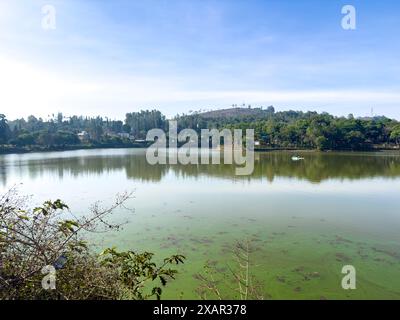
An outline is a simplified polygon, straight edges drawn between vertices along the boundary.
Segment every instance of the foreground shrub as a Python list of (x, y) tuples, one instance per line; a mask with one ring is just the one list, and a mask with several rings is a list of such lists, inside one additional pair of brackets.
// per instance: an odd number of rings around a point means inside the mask
[(148, 252), (139, 253), (131, 251), (120, 252), (115, 248), (106, 249), (99, 255), (89, 248), (83, 234), (89, 232), (102, 232), (119, 228), (119, 225), (110, 224), (106, 219), (115, 209), (122, 207), (131, 195), (126, 193), (118, 196), (112, 206), (103, 209), (98, 203), (93, 206), (89, 216), (77, 218), (70, 213), (67, 205), (60, 200), (45, 202), (42, 206), (31, 209), (26, 206), (30, 198), (19, 196), (15, 187), (0, 198), (0, 299), (142, 299), (155, 298), (160, 299), (163, 288), (178, 272), (170, 267), (184, 262), (185, 256), (175, 255), (164, 259), (160, 266), (153, 261), (153, 254)]

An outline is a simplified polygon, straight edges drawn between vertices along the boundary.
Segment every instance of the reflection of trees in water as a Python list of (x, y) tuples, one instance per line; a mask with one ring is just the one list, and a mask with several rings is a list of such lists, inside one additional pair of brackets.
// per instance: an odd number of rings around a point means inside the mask
[(348, 179), (353, 180), (377, 177), (396, 177), (400, 176), (400, 156), (361, 154), (339, 154), (311, 153), (304, 155), (305, 160), (296, 162), (291, 160), (291, 155), (286, 153), (271, 153), (269, 154), (262, 154), (262, 160), (255, 167), (255, 176), (265, 176), (271, 181), (276, 177), (292, 177), (306, 180), (317, 183), (329, 179)]
[[(38, 178), (44, 174), (52, 173), (62, 179), (65, 174), (78, 178), (86, 175), (98, 175), (120, 171), (124, 170), (128, 179), (137, 179), (143, 181), (160, 181), (169, 171), (182, 178), (208, 176), (213, 176), (221, 178), (242, 180), (259, 179), (265, 179), (272, 181), (277, 177), (287, 177), (307, 180), (311, 182), (318, 183), (327, 179), (357, 179), (379, 177), (400, 177), (400, 155), (395, 156), (381, 154), (376, 156), (369, 154), (349, 154), (305, 153), (305, 160), (296, 162), (291, 160), (292, 153), (273, 152), (269, 153), (256, 153), (255, 158), (255, 167), (252, 176), (235, 176), (236, 165), (207, 165), (203, 164), (193, 165), (156, 165), (152, 166), (148, 164), (144, 155), (133, 154), (119, 155), (106, 155), (60, 158), (36, 159), (20, 160), (12, 164), (13, 168), (22, 178), (27, 175), (31, 178)], [(5, 186), (8, 167), (4, 159), (0, 158), (0, 181)]]
[(0, 182), (3, 187), (6, 186), (7, 182), (7, 171), (6, 164), (4, 158), (5, 157), (0, 156)]
[(256, 154), (254, 171), (251, 176), (235, 176), (235, 165), (213, 165), (209, 166), (205, 165), (191, 166), (172, 166), (172, 168), (179, 176), (197, 176), (202, 175), (215, 176), (232, 179), (265, 179), (272, 181), (278, 177), (294, 178), (307, 180), (311, 182), (318, 183), (328, 179), (348, 179), (353, 180), (378, 177), (400, 177), (400, 156), (379, 155), (379, 156), (356, 154), (341, 154), (309, 153), (304, 155), (305, 161), (293, 161), (290, 153), (271, 153)]

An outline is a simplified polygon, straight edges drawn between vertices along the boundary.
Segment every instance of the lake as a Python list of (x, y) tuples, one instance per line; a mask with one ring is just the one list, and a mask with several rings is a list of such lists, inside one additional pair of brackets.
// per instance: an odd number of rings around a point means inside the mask
[[(110, 218), (116, 222), (126, 222), (122, 230), (90, 237), (97, 247), (116, 246), (120, 249), (147, 250), (155, 253), (158, 259), (173, 253), (183, 253), (187, 258), (176, 280), (168, 285), (163, 298), (198, 298), (203, 292), (199, 275), (207, 261), (214, 272), (224, 298), (238, 297), (234, 290), (228, 287), (236, 285), (229, 272), (237, 266), (232, 253), (238, 241), (250, 245), (250, 273), (258, 293), (266, 299), (372, 299), (400, 299), (400, 152), (358, 153), (333, 153), (299, 152), (304, 161), (291, 161), (291, 152), (271, 152), (255, 153), (255, 170), (251, 176), (235, 176), (235, 167), (227, 165), (148, 165), (143, 149), (98, 149), (93, 150), (5, 155), (0, 155), (0, 185), (2, 192), (19, 183), (20, 193), (32, 195), (32, 206), (47, 200), (60, 198), (69, 205), (72, 212), (78, 215), (86, 214), (92, 204), (100, 199), (106, 205), (112, 202), (117, 192), (134, 191), (134, 197), (126, 205), (134, 210), (119, 210)], [(357, 290), (345, 290), (341, 287), (342, 269), (347, 264), (356, 268)]]

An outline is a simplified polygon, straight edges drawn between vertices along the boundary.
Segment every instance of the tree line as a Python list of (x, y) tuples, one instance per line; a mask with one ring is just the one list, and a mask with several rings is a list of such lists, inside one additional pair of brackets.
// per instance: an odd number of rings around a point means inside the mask
[(261, 108), (249, 109), (247, 113), (243, 113), (243, 108), (236, 108), (220, 111), (177, 116), (179, 127), (197, 130), (201, 128), (234, 129), (255, 129), (255, 137), (259, 142), (261, 147), (270, 148), (316, 149), (321, 150), (367, 150), (377, 148), (398, 148), (400, 144), (400, 123), (396, 120), (381, 116), (361, 118), (356, 118), (351, 114), (347, 117), (337, 117), (326, 113), (291, 111), (276, 112), (272, 106), (264, 110)]
[[(264, 108), (235, 108), (205, 112), (192, 112), (188, 114), (177, 115), (173, 118), (178, 121), (178, 129), (189, 128), (197, 130), (214, 128), (219, 129), (254, 129), (256, 138), (263, 148), (282, 148), (330, 150), (366, 150), (376, 148), (395, 148), (400, 146), (400, 122), (383, 116), (366, 118), (356, 118), (351, 115), (347, 117), (338, 117), (325, 113), (293, 111), (276, 112), (273, 107)], [(49, 149), (56, 147), (60, 149), (71, 147), (76, 148), (87, 146), (105, 147), (142, 146), (148, 130), (156, 128), (168, 131), (168, 122), (166, 116), (157, 110), (143, 110), (139, 112), (127, 113), (124, 121), (100, 117), (84, 117), (80, 116), (64, 117), (61, 112), (47, 120), (30, 116), (26, 119), (7, 120), (6, 115), (0, 114), (0, 148), (5, 152), (20, 148), (24, 150)]]

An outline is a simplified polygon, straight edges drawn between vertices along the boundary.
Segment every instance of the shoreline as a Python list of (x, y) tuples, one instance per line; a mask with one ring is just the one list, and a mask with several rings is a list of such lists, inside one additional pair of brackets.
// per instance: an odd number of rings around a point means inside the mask
[[(56, 147), (44, 148), (40, 148), (28, 149), (16, 147), (10, 147), (9, 150), (3, 150), (0, 146), (0, 155), (24, 154), (31, 153), (61, 152), (64, 151), (92, 150), (97, 149), (136, 149), (145, 148), (149, 146), (149, 144), (144, 144), (140, 144), (130, 145), (117, 145), (113, 146), (107, 145), (91, 145), (69, 146)], [(364, 152), (371, 153), (375, 152), (394, 151), (399, 151), (400, 153), (400, 148), (393, 148), (385, 147), (368, 149), (360, 150), (350, 150), (352, 149), (335, 150), (337, 149), (329, 150), (305, 149), (301, 148), (276, 148), (271, 147), (267, 148), (255, 148), (254, 151), (258, 153), (259, 152), (274, 152), (278, 151), (287, 152), (320, 152), (324, 153), (335, 152)], [(223, 146), (221, 146), (221, 151), (223, 151)]]
[(70, 151), (86, 150), (101, 149), (126, 149), (141, 148), (145, 148), (145, 145), (140, 145), (137, 144), (133, 145), (117, 145), (113, 146), (109, 145), (90, 145), (68, 146), (53, 147), (47, 148), (49, 147), (39, 148), (41, 147), (30, 149), (16, 147), (12, 147), (7, 150), (3, 150), (0, 146), (0, 155), (18, 154), (35, 153), (55, 152)]

